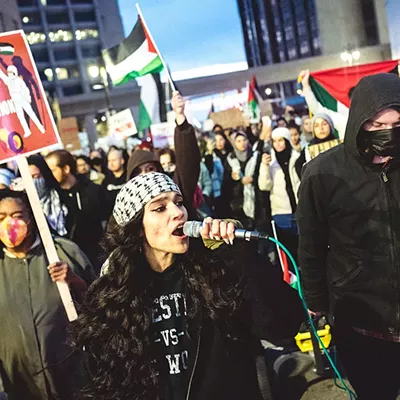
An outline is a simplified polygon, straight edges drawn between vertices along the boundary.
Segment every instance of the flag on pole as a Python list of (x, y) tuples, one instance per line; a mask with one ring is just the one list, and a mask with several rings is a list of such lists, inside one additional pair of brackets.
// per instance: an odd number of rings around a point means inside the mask
[(154, 73), (159, 72), (163, 69), (163, 62), (151, 37), (140, 15), (137, 22), (129, 36), (125, 39), (120, 44), (113, 47), (102, 52), (107, 71), (111, 78), (113, 85), (121, 85), (133, 79)]
[(397, 68), (398, 64), (398, 60), (391, 60), (382, 62), (367, 64), (321, 71), (310, 73), (310, 86), (315, 96), (321, 105), (333, 111), (340, 113), (348, 112), (350, 104), (350, 94), (352, 90), (364, 76), (380, 73), (384, 73), (393, 72), (398, 74)]
[(160, 123), (160, 95), (159, 88), (156, 81), (156, 74), (148, 74), (141, 77), (136, 78), (138, 85), (141, 87), (140, 98), (139, 116), (138, 129), (139, 131), (143, 131), (148, 128), (153, 124)]
[(258, 86), (257, 84), (255, 75), (253, 74), (252, 78), (248, 87), (248, 101), (247, 99), (249, 109), (249, 113), (252, 119), (259, 119), (260, 111), (259, 105), (257, 99)]
[(298, 283), (297, 276), (290, 271), (287, 257), (285, 253), (282, 249), (279, 249), (280, 255), (280, 259), (282, 260), (283, 274), (283, 278), (285, 282), (295, 289), (298, 290)]

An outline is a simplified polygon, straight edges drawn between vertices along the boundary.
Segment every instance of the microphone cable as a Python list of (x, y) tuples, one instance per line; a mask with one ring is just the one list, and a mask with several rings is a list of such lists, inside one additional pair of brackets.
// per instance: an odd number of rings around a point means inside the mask
[[(312, 332), (318, 341), (332, 368), (334, 372), (335, 384), (337, 387), (345, 391), (349, 396), (349, 400), (357, 400), (357, 396), (346, 384), (328, 351), (328, 350), (323, 343), (317, 332), (317, 330), (311, 317), (304, 297), (299, 270), (297, 264), (292, 255), (286, 247), (278, 240), (272, 237), (268, 236), (268, 240), (269, 240), (282, 249), (289, 258), (294, 268), (297, 280), (298, 286), (298, 293), (302, 303), (303, 308), (306, 312), (307, 318), (312, 330)], [(337, 377), (343, 386), (338, 385), (336, 381)], [(335, 352), (335, 361), (336, 359), (336, 349)]]

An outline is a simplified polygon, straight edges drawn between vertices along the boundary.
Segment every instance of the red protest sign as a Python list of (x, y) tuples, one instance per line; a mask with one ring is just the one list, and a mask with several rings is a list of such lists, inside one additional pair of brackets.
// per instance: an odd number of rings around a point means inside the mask
[(0, 33), (0, 164), (19, 155), (27, 155), (38, 152), (47, 147), (60, 143), (58, 132), (48, 104), (30, 48), (23, 31)]

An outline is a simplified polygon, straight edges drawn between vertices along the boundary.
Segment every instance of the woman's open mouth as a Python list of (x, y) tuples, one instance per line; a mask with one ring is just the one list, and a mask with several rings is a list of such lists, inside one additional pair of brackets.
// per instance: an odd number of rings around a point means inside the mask
[(180, 226), (172, 232), (172, 235), (180, 238), (184, 238), (188, 237), (184, 234), (183, 229), (183, 224)]

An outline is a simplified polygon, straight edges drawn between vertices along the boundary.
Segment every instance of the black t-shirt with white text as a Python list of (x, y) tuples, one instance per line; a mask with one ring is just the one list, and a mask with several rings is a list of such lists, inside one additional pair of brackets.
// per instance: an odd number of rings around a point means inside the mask
[(189, 379), (189, 370), (188, 372), (189, 359), (192, 355), (191, 349), (192, 341), (188, 338), (186, 320), (187, 310), (185, 294), (184, 274), (178, 263), (175, 263), (163, 272), (159, 273), (152, 271), (154, 286), (152, 311), (153, 333), (153, 338), (159, 358), (165, 365), (161, 368), (168, 370), (168, 385), (165, 396), (165, 400), (184, 400), (186, 396), (186, 392)]

